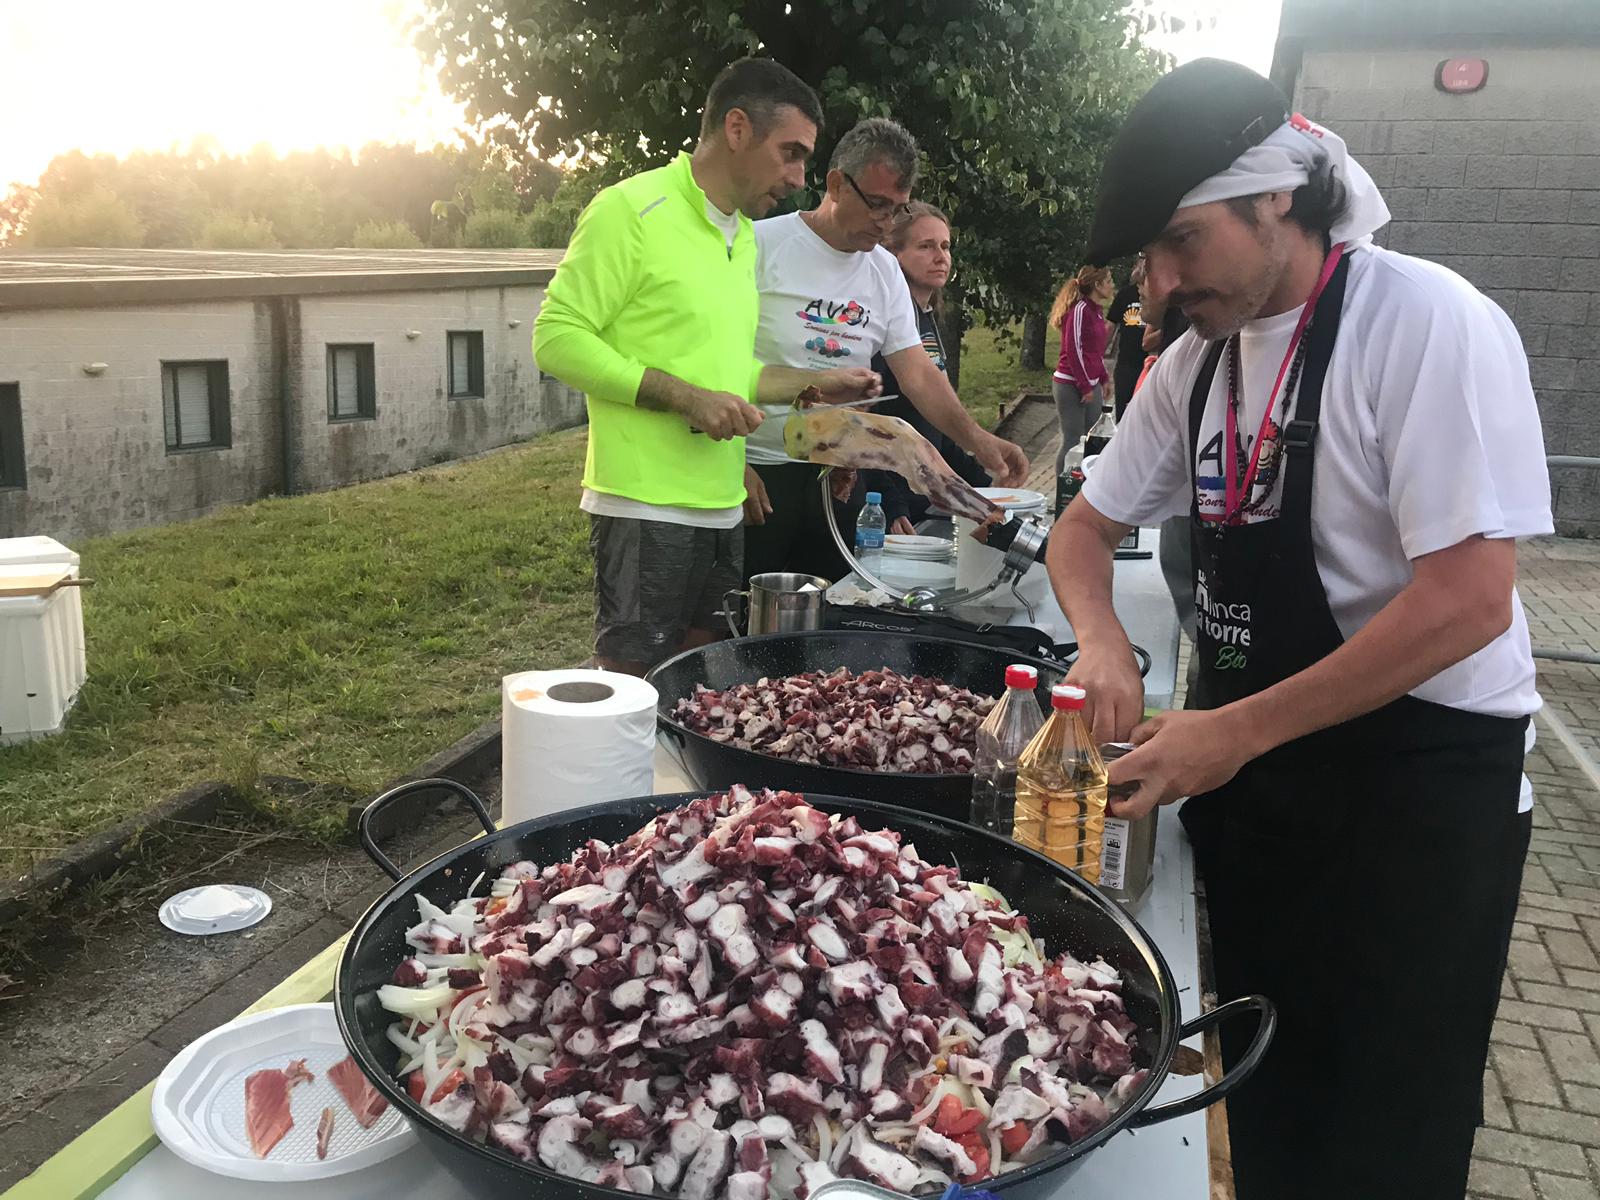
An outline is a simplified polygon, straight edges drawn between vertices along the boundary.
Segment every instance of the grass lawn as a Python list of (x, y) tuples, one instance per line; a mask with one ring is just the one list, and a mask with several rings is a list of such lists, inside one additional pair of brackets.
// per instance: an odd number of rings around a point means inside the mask
[(994, 425), (1000, 403), (1011, 403), (1020, 390), (1049, 395), (1054, 359), (1047, 354), (1051, 367), (1038, 371), (1023, 371), (1018, 365), (1020, 347), (1015, 335), (1002, 341), (996, 330), (982, 326), (968, 329), (963, 337), (961, 367), (961, 396), (965, 405), (986, 428)]
[[(321, 837), (342, 834), (345, 808), (497, 714), (499, 677), (513, 670), (570, 665), (589, 655), (592, 606), (586, 518), (577, 507), (585, 433), (577, 429), (472, 460), (326, 493), (262, 501), (194, 521), (79, 543), (84, 573), (98, 582), (83, 595), (90, 675), (65, 733), (55, 738), (0, 749), (0, 808), (8, 827), (0, 849), (0, 871), (13, 876), (79, 837), (114, 824), (203, 779), (224, 779), (254, 797), (269, 821)], [(1038, 383), (1017, 370), (1015, 344), (997, 350), (991, 330), (967, 334), (964, 396), (983, 422), (992, 423), (997, 404)], [(263, 775), (288, 775), (320, 786), (297, 800), (269, 799), (254, 784)]]
[(247, 789), (261, 773), (292, 776), (328, 785), (328, 795), (269, 814), (306, 831), (332, 835), (341, 829), (346, 790), (359, 798), (437, 751), (498, 712), (498, 678), (511, 670), (571, 664), (589, 652), (591, 593), (586, 517), (576, 508), (585, 434), (579, 429), (478, 459), (327, 493), (263, 501), (192, 522), (97, 539), (80, 544), (84, 573), (98, 582), (83, 595), (90, 678), (62, 736), (0, 749), (0, 806), (8, 825), (0, 866), (10, 874), (69, 841), (131, 815), (202, 779), (225, 779)]

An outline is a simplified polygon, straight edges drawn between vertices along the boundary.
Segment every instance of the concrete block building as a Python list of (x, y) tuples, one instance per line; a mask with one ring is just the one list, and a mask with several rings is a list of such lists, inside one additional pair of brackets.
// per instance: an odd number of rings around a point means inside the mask
[(532, 327), (561, 251), (273, 251), (43, 250), (0, 254), (0, 537), (45, 533), (62, 541), (202, 515), (220, 506), (380, 477), (521, 440), (584, 420), (583, 396), (539, 373), (532, 356)]
[[(1549, 454), (1600, 456), (1600, 4), (1593, 0), (1284, 0), (1273, 74), (1305, 115), (1340, 131), (1383, 189), (1395, 220), (1377, 239), (1391, 248), (1430, 258), (1458, 271), (1502, 305), (1519, 327), (1527, 350)], [(1577, 468), (1551, 470), (1557, 523), (1561, 532), (1600, 535), (1600, 472)]]

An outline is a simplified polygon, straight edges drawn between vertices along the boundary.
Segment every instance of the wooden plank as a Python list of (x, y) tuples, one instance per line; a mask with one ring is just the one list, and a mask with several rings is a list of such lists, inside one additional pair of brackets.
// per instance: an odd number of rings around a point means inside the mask
[(0, 597), (47, 596), (61, 586), (71, 573), (71, 567), (48, 567), (43, 569), (29, 568), (13, 572), (0, 569)]
[[(1236, 1200), (1226, 1101), (1211, 1105), (1206, 1111), (1207, 1137), (1211, 1200)], [(1201, 1012), (1210, 1011), (1217, 1007), (1217, 990), (1213, 967), (1211, 934), (1203, 879), (1196, 874), (1196, 932), (1201, 983)], [(1221, 1079), (1224, 1073), (1221, 1056), (1219, 1031), (1214, 1027), (1203, 1035), (1204, 1080), (1208, 1086)]]

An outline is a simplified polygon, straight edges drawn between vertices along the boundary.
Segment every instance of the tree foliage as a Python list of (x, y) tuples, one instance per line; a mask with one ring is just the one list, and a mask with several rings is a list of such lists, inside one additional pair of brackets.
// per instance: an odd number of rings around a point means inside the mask
[(255, 215), (224, 212), (208, 217), (195, 244), (202, 249), (278, 249), (281, 245), (272, 222)]
[[(224, 155), (203, 144), (163, 153), (137, 152), (123, 159), (72, 152), (55, 158), (36, 187), (14, 186), (0, 199), (0, 244), (131, 246), (163, 248), (279, 246), (297, 248), (361, 245), (380, 238), (385, 248), (459, 244), (468, 216), (481, 209), (505, 210), (515, 215), (520, 246), (528, 228), (527, 217), (558, 194), (570, 173), (535, 159), (517, 160), (498, 147), (470, 141), (466, 147), (413, 148), (370, 144), (358, 153), (318, 151), (279, 156), (264, 148), (239, 156)], [(459, 218), (441, 224), (434, 217), (435, 201), (459, 207)]]
[(670, 0), (642, 6), (627, 0), (430, 0), (416, 31), (418, 45), (434, 59), (447, 90), (466, 102), (469, 119), (546, 158), (603, 163), (607, 178), (660, 163), (694, 141), (700, 105), (714, 75), (728, 61), (749, 53), (771, 54), (819, 90), (826, 118), (811, 176), (815, 188), (835, 138), (864, 116), (892, 115), (915, 133), (927, 156), (919, 195), (945, 206), (958, 228), (958, 289), (993, 321), (1006, 321), (1046, 303), (1059, 277), (1078, 266), (1102, 151), (1128, 104), (1154, 79), (1161, 62), (1139, 42), (1150, 18), (1121, 0), (756, 0)]
[(115, 192), (103, 185), (94, 185), (80, 192), (59, 196), (43, 193), (29, 215), (26, 226), (31, 244), (43, 246), (74, 247), (137, 247), (144, 243), (146, 228), (133, 208)]
[(369, 220), (357, 226), (354, 231), (352, 243), (355, 248), (384, 249), (414, 249), (423, 247), (423, 243), (412, 228), (403, 222), (395, 220), (387, 221)]
[(473, 248), (509, 248), (524, 245), (524, 219), (516, 211), (504, 208), (485, 208), (474, 212), (466, 221), (463, 234), (463, 245)]

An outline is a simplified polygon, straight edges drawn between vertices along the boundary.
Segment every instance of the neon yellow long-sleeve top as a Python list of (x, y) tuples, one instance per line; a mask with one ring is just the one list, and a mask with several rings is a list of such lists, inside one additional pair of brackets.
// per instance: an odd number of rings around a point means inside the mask
[(692, 176), (689, 154), (681, 154), (671, 165), (637, 175), (600, 192), (584, 211), (534, 324), (534, 356), (539, 367), (586, 394), (590, 428), (583, 484), (587, 488), (652, 504), (711, 509), (732, 507), (743, 502), (744, 438), (717, 441), (691, 431), (683, 416), (637, 407), (636, 398), (645, 368), (655, 368), (698, 386), (750, 398), (755, 375), (753, 354), (760, 305), (755, 280), (756, 245), (750, 221), (741, 215), (733, 247), (706, 215), (706, 196)]

